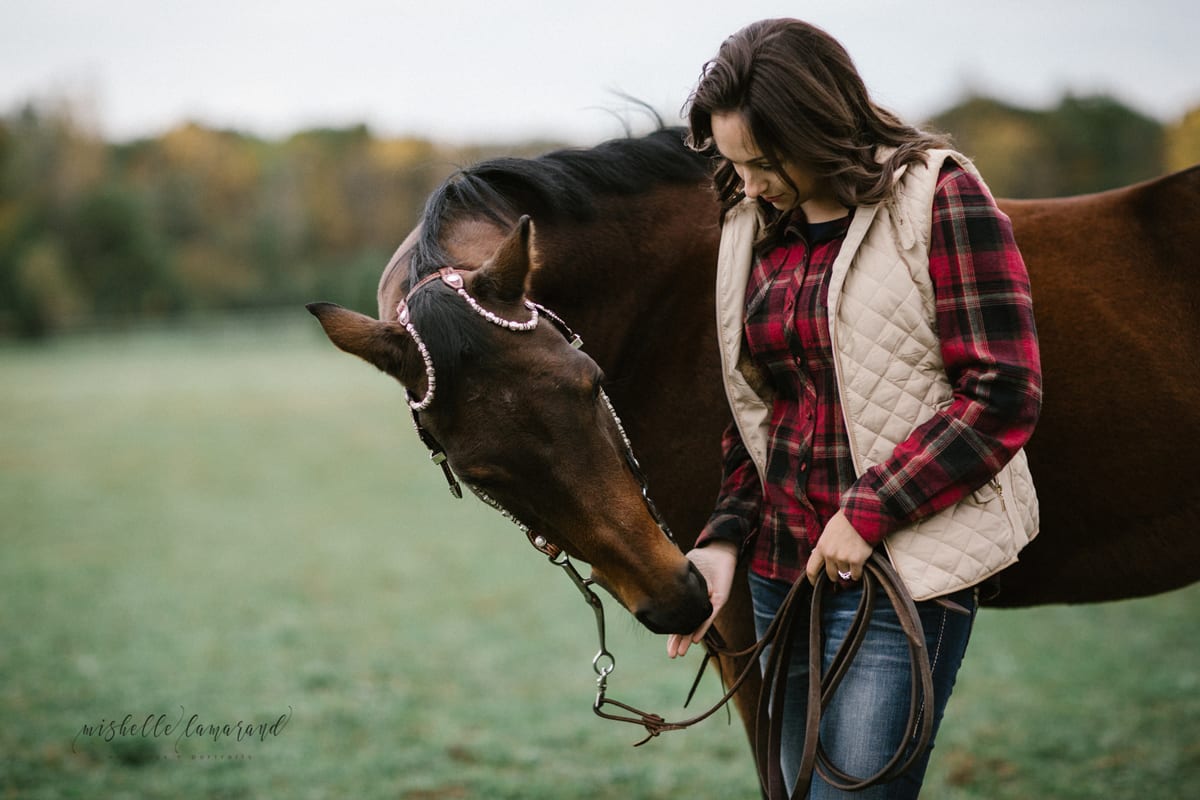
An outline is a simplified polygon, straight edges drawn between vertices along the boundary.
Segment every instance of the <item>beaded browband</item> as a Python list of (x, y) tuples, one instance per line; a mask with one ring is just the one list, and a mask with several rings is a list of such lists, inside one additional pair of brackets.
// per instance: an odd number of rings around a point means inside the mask
[[(466, 290), (463, 275), (452, 267), (444, 267), (417, 282), (402, 301), (397, 304), (397, 320), (404, 327), (415, 343), (423, 361), (427, 380), (427, 391), (421, 399), (409, 398), (409, 405), (415, 412), (427, 409), (433, 401), (436, 385), (435, 369), (427, 348), (412, 322), (408, 306), (410, 300), (419, 291), (434, 280), (440, 280), (459, 294), (470, 308), (489, 322), (503, 328), (519, 332), (532, 331), (538, 324), (540, 311), (554, 318), (553, 314), (538, 304), (526, 299), (523, 303), (530, 312), (530, 317), (525, 323), (505, 319), (482, 307)], [(573, 335), (572, 345), (578, 348), (582, 345), (578, 337)], [(556, 322), (565, 330), (565, 325), (555, 318)]]

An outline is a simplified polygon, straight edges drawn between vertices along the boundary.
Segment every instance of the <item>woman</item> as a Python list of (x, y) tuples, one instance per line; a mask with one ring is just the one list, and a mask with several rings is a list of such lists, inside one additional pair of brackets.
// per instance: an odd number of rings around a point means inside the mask
[[(761, 636), (793, 582), (825, 573), (836, 587), (824, 601), (823, 624), (827, 665), (856, 610), (864, 564), (876, 548), (882, 548), (918, 605), (935, 674), (934, 721), (940, 721), (966, 647), (982, 581), (1011, 563), (1037, 530), (1036, 498), (1022, 451), (1039, 414), (1042, 384), (1028, 277), (1009, 224), (971, 163), (937, 136), (911, 127), (872, 102), (849, 56), (837, 41), (808, 23), (787, 19), (756, 22), (728, 38), (704, 69), (688, 104), (691, 144), (714, 157), (716, 186), (725, 206), (717, 288), (718, 328), (725, 386), (735, 420), (723, 438), (724, 478), (716, 508), (689, 556), (708, 581), (716, 610), (727, 599), (738, 559), (747, 559), (757, 627)], [(866, 642), (823, 719), (821, 741), (836, 766), (856, 776), (872, 775), (900, 748), (909, 705), (908, 649), (888, 607), (875, 613)], [(782, 757), (790, 794), (803, 739), (807, 657), (801, 640), (791, 661)], [(928, 750), (904, 776), (855, 797), (917, 797), (928, 761)], [(711, 619), (691, 636), (670, 636), (667, 654), (680, 656), (706, 632)], [(810, 797), (844, 796), (815, 776)]]

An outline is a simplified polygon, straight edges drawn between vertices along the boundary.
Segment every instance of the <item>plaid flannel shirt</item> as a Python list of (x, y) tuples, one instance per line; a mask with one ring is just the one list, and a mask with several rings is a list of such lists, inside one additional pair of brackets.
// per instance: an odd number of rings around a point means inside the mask
[(840, 508), (865, 541), (878, 545), (890, 532), (950, 506), (989, 481), (1028, 440), (1041, 408), (1041, 373), (1028, 276), (1013, 237), (1010, 222), (976, 178), (951, 161), (942, 167), (933, 207), (928, 263), (935, 293), (936, 321), (943, 359), (954, 392), (952, 405), (933, 416), (896, 447), (890, 458), (856, 477), (838, 394), (829, 332), (827, 302), (831, 267), (839, 251), (851, 218), (808, 227), (802, 219), (790, 226), (782, 245), (755, 262), (746, 287), (744, 346), (767, 377), (776, 395), (772, 406), (765, 481), (761, 481), (734, 425), (723, 436), (724, 478), (716, 507), (697, 544), (723, 539), (751, 549), (751, 570), (766, 576), (795, 582), (803, 573), (807, 559), (825, 525)]

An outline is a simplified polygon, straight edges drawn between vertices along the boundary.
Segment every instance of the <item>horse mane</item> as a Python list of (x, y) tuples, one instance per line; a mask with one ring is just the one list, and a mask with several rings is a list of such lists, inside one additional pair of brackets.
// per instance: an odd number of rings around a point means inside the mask
[[(461, 267), (441, 243), (443, 232), (463, 218), (484, 218), (503, 230), (513, 226), (521, 214), (530, 214), (538, 223), (587, 222), (595, 217), (597, 201), (604, 197), (638, 195), (660, 184), (704, 183), (711, 180), (707, 159), (686, 146), (683, 129), (661, 127), (648, 135), (610, 140), (591, 148), (559, 149), (534, 158), (499, 157), (459, 169), (442, 183), (428, 198), (420, 222), (420, 233), (410, 252), (408, 286), (446, 266)], [(435, 363), (440, 388), (453, 380), (465, 357), (486, 355), (484, 324), (450, 289), (436, 282), (411, 299), (410, 310)]]
[(706, 158), (686, 146), (682, 128), (661, 128), (640, 138), (612, 139), (589, 149), (572, 148), (553, 151), (531, 159), (508, 157), (490, 159), (458, 170), (429, 196), (420, 221), (421, 234), (413, 249), (410, 264), (409, 286), (442, 266), (458, 266), (440, 243), (444, 229), (463, 217), (483, 217), (503, 228), (511, 227), (521, 214), (528, 214), (540, 223), (567, 220), (583, 222), (594, 218), (596, 200), (603, 196), (633, 196), (659, 183), (705, 182), (711, 179)]

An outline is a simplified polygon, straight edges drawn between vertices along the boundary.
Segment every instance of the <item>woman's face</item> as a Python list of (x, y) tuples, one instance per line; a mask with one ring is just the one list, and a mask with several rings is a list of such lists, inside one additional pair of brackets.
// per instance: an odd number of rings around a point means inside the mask
[(711, 115), (711, 126), (714, 142), (722, 157), (729, 161), (743, 184), (745, 195), (750, 198), (760, 198), (777, 209), (786, 212), (817, 199), (824, 199), (828, 194), (828, 187), (810, 172), (790, 162), (784, 162), (782, 168), (795, 187), (790, 186), (781, 173), (773, 168), (756, 144), (741, 114), (734, 112), (722, 112)]

